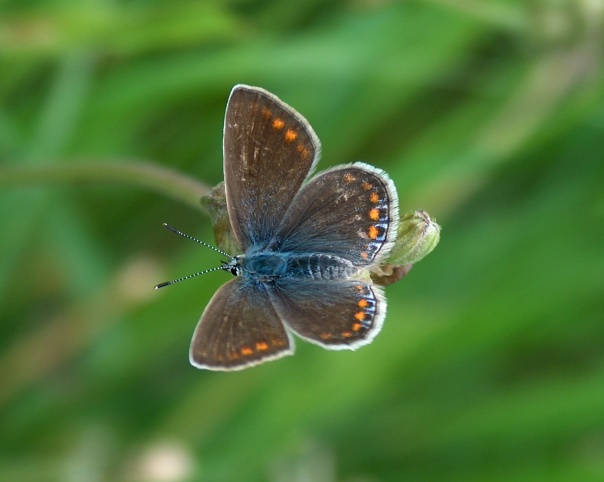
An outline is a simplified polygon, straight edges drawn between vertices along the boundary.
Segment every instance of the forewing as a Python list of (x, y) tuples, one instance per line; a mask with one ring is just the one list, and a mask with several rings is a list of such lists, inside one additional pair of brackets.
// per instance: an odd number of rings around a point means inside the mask
[(275, 96), (260, 88), (237, 84), (232, 91), (227, 106), (224, 129), (224, 171), (228, 212), (233, 230), (245, 251), (251, 245), (261, 247), (269, 242), (275, 230), (299, 188), (318, 161), (320, 150), (319, 140), (309, 124), (302, 116)]
[(358, 280), (312, 280), (297, 278), (286, 279), (269, 288), (270, 298), (281, 318), (291, 330), (304, 339), (328, 349), (355, 349), (370, 342), (380, 330), (386, 313), (386, 301), (379, 288)]
[(394, 185), (385, 172), (363, 163), (338, 166), (316, 176), (299, 191), (276, 233), (282, 252), (307, 253), (321, 253), (339, 256), (349, 260), (359, 267), (367, 266), (384, 257), (390, 250), (394, 241), (398, 224), (398, 199)]
[(288, 355), (293, 354), (293, 342), (276, 312), (263, 286), (246, 281), (241, 278), (235, 278), (219, 288), (204, 311), (194, 333), (190, 348), (190, 361), (195, 367), (213, 370), (238, 370)]

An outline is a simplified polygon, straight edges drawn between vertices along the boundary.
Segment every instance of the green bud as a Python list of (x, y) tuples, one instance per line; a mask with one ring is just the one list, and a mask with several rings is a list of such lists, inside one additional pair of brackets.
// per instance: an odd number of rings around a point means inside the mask
[(401, 217), (394, 246), (385, 264), (372, 268), (370, 272), (371, 278), (376, 284), (385, 286), (393, 283), (401, 279), (408, 274), (414, 264), (421, 260), (435, 248), (440, 239), (440, 226), (433, 221), (425, 210), (409, 211)]
[(401, 217), (395, 243), (387, 261), (389, 264), (400, 265), (415, 264), (429, 254), (436, 246), (440, 239), (440, 226), (432, 220), (427, 212), (423, 210), (409, 211)]

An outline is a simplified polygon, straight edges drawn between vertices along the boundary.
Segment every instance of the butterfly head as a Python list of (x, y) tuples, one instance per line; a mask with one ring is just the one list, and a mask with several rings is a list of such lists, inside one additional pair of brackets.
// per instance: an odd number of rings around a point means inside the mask
[(227, 262), (223, 261), (222, 264), (221, 269), (230, 272), (234, 276), (241, 276), (243, 272), (243, 260), (245, 259), (245, 255), (238, 255), (233, 257)]

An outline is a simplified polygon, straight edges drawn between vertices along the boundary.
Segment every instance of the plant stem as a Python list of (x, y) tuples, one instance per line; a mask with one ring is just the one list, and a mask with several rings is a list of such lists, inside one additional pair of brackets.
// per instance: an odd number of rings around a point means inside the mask
[(38, 184), (95, 182), (100, 183), (122, 183), (129, 184), (153, 191), (165, 195), (196, 209), (205, 212), (198, 200), (208, 193), (210, 188), (205, 184), (175, 171), (146, 162), (131, 162), (109, 161), (107, 162), (74, 162), (48, 165), (0, 167), (0, 186), (14, 186), (18, 184)]

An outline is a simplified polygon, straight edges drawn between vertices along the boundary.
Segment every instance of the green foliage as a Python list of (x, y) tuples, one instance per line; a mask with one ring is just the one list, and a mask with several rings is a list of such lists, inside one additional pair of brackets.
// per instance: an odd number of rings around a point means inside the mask
[[(603, 71), (604, 9), (597, 0), (343, 2), (227, 1), (160, 0), (72, 2), (41, 0), (0, 4), (0, 481), (118, 481), (191, 480), (214, 481), (599, 481), (604, 480), (604, 189), (604, 76)], [(194, 370), (187, 362), (189, 338), (206, 303), (228, 274), (215, 273), (155, 292), (154, 284), (219, 264), (216, 254), (172, 235), (160, 227), (163, 221), (211, 243), (210, 219), (178, 190), (186, 186), (166, 175), (163, 188), (140, 160), (177, 171), (200, 183), (191, 189), (215, 185), (222, 178), (222, 122), (228, 93), (236, 82), (264, 86), (301, 112), (312, 124), (324, 145), (321, 166), (363, 160), (387, 170), (398, 187), (402, 212), (425, 208), (443, 228), (440, 246), (399, 282), (387, 288), (389, 312), (382, 332), (371, 345), (353, 353), (331, 352), (300, 342), (295, 356), (238, 373), (213, 373)], [(159, 478), (164, 468), (175, 470), (175, 478)]]

